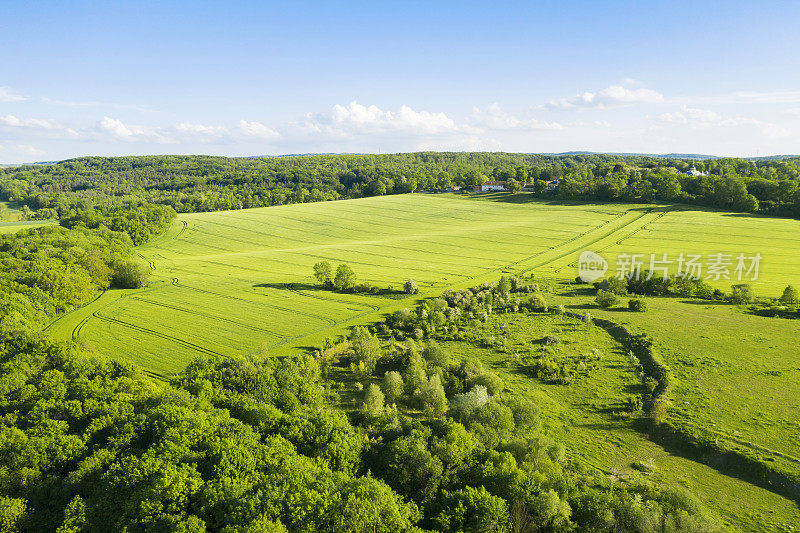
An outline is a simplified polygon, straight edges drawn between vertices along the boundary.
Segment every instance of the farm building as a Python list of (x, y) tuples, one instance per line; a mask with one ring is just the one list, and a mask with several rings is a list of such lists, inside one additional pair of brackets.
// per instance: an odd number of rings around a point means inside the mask
[(526, 192), (535, 192), (535, 184), (533, 183), (523, 183), (521, 187), (521, 191)]
[(547, 187), (546, 187), (548, 191), (554, 191), (558, 190), (559, 184), (559, 180), (557, 179), (555, 180), (547, 181)]

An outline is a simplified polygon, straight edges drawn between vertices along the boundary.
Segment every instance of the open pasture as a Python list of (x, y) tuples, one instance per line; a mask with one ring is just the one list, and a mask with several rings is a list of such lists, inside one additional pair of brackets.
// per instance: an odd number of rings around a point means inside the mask
[[(723, 440), (733, 448), (751, 449), (769, 458), (789, 471), (800, 472), (800, 406), (800, 351), (797, 340), (800, 336), (800, 321), (763, 317), (745, 313), (730, 305), (669, 298), (649, 298), (647, 313), (633, 313), (622, 310), (600, 310), (591, 305), (579, 306), (587, 308), (594, 315), (627, 325), (633, 332), (646, 333), (652, 337), (658, 350), (676, 378), (672, 398), (672, 415)], [(576, 298), (562, 300), (569, 306)]]
[[(476, 331), (479, 338), (506, 336), (509, 345), (504, 349), (489, 348), (472, 342), (452, 341), (443, 344), (457, 358), (477, 358), (500, 374), (509, 390), (534, 400), (541, 409), (544, 423), (550, 435), (567, 444), (567, 454), (574, 460), (600, 470), (617, 479), (646, 478), (686, 488), (712, 509), (734, 530), (758, 532), (777, 531), (800, 520), (800, 509), (792, 500), (718, 471), (710, 466), (664, 449), (636, 431), (625, 413), (627, 398), (640, 392), (641, 385), (627, 358), (625, 349), (600, 327), (587, 328), (580, 320), (550, 315), (514, 313), (494, 315)], [(569, 385), (555, 384), (530, 376), (518, 356), (542, 351), (541, 339), (547, 335), (556, 335), (561, 341), (554, 351), (556, 358), (565, 359), (597, 349), (601, 353), (597, 366), (577, 375)], [(720, 391), (720, 378), (701, 377), (701, 372), (690, 376), (681, 369), (678, 396), (689, 398), (690, 404), (699, 407), (702, 396), (701, 389)], [(726, 401), (716, 402), (718, 409), (701, 416), (699, 422), (703, 423), (729, 416), (731, 421), (741, 420), (735, 413), (738, 404), (748, 411), (753, 407), (749, 393), (741, 404), (730, 394), (734, 383), (725, 384)], [(662, 312), (671, 300), (658, 299), (653, 301), (652, 323), (664, 321)], [(603, 316), (620, 323), (624, 316), (646, 320), (649, 314), (609, 311)], [(634, 465), (640, 461), (653, 466), (653, 473), (641, 474)], [(768, 401), (782, 403), (780, 396), (770, 392), (759, 409), (768, 409)], [(744, 364), (737, 380), (745, 380), (744, 372), (753, 372), (753, 367), (762, 363)], [(674, 323), (665, 322), (661, 332), (675, 327)], [(574, 305), (578, 297), (563, 300), (568, 305)], [(685, 396), (684, 387), (696, 392), (690, 396)], [(698, 307), (675, 302), (675, 307)], [(675, 365), (670, 351), (670, 366), (676, 371)], [(697, 380), (698, 387), (690, 387), (691, 380)], [(755, 438), (755, 431), (741, 438)], [(723, 428), (731, 432), (731, 424)], [(787, 405), (783, 409), (795, 409)]]
[[(449, 287), (465, 287), (497, 279), (501, 273), (531, 272), (573, 279), (578, 255), (586, 248), (606, 254), (613, 262), (614, 251), (687, 253), (709, 249), (734, 252), (760, 249), (765, 258), (757, 291), (773, 294), (800, 273), (800, 259), (790, 253), (800, 249), (800, 242), (791, 238), (800, 228), (798, 221), (734, 216), (720, 212), (648, 205), (569, 204), (534, 201), (527, 195), (437, 195), (415, 194), (245, 210), (181, 215), (166, 234), (138, 249), (154, 270), (151, 286), (140, 291), (109, 291), (89, 305), (62, 318), (48, 329), (54, 336), (79, 340), (100, 352), (131, 359), (160, 376), (176, 372), (197, 354), (283, 353), (296, 347), (316, 346), (324, 337), (344, 332), (350, 324), (375, 320), (384, 312), (413, 305), (417, 297), (437, 295)], [(357, 281), (398, 289), (406, 278), (413, 278), (420, 288), (419, 296), (373, 296), (332, 293), (315, 288), (311, 266), (320, 260), (348, 263), (356, 273)], [(727, 289), (729, 280), (717, 284)]]

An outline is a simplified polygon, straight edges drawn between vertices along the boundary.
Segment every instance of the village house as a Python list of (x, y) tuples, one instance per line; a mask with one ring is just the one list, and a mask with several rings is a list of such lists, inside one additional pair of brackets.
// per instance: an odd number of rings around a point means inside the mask
[(693, 165), (690, 170), (686, 171), (686, 173), (685, 174), (693, 177), (704, 176), (709, 176), (708, 172), (702, 172), (698, 171), (694, 165)]
[(558, 190), (559, 184), (559, 180), (557, 179), (555, 180), (547, 181), (546, 186), (546, 190), (550, 191), (554, 191)]
[(535, 192), (535, 184), (533, 183), (523, 183), (521, 187), (521, 191), (526, 192)]

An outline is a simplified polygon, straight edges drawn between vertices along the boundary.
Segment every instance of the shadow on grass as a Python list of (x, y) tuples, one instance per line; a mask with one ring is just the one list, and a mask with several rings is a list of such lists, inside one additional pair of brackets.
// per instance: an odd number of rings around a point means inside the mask
[(696, 446), (686, 440), (684, 436), (668, 426), (654, 427), (649, 419), (642, 417), (633, 421), (632, 426), (642, 435), (658, 445), (672, 455), (703, 464), (724, 475), (755, 485), (793, 501), (796, 505), (800, 506), (800, 487), (797, 478), (787, 473), (771, 470), (767, 466), (734, 451), (715, 450), (709, 447)]
[(303, 291), (308, 292), (330, 294), (352, 294), (368, 296), (378, 296), (393, 299), (401, 299), (409, 296), (406, 292), (388, 287), (386, 288), (375, 288), (374, 292), (345, 290), (343, 291), (327, 289), (318, 285), (314, 284), (291, 282), (293, 283), (265, 283), (255, 284), (254, 287), (261, 288), (269, 288), (294, 292)]
[(716, 300), (694, 299), (684, 299), (679, 302), (683, 304), (696, 305), (720, 305), (729, 306), (734, 305), (728, 301), (720, 300)]

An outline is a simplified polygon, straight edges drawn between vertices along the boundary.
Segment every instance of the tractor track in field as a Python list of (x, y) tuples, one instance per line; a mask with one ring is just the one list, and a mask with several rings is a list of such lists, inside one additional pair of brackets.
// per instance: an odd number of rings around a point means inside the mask
[[(661, 212), (652, 220), (644, 223), (640, 227), (636, 228), (627, 235), (610, 244), (599, 249), (598, 252), (603, 252), (609, 249), (614, 245), (621, 246), (625, 240), (629, 239), (638, 233), (643, 230), (647, 230), (649, 225), (657, 221), (672, 211), (672, 210), (668, 208)], [(618, 231), (623, 231), (632, 224), (645, 216), (654, 213), (652, 212), (659, 208), (652, 208), (650, 210), (619, 229)], [(570, 262), (565, 266), (568, 267), (577, 268), (577, 262)], [(587, 244), (590, 245), (611, 235), (612, 234)]]
[(212, 295), (223, 298), (246, 302), (251, 304), (262, 305), (267, 308), (272, 309), (276, 309), (324, 321), (328, 323), (332, 326), (336, 324), (335, 320), (315, 314), (284, 307), (272, 305), (265, 305), (251, 300), (230, 295), (223, 294), (182, 284), (180, 282), (178, 278), (172, 278), (172, 285), (194, 291)]
[[(648, 210), (619, 228), (611, 232), (605, 234), (585, 243), (581, 246), (558, 256), (547, 262), (551, 263), (583, 248), (586, 248), (611, 236), (615, 233), (624, 231), (643, 218), (651, 214), (658, 209), (664, 208), (649, 208)], [(627, 235), (608, 245), (598, 250), (600, 252), (607, 250), (615, 245), (621, 245), (623, 241), (627, 240), (637, 233), (647, 228), (648, 225), (658, 220), (670, 212), (672, 210), (668, 208), (661, 212), (652, 220), (646, 222), (632, 231)], [(559, 270), (569, 267), (577, 268), (576, 262), (570, 262)], [(539, 268), (547, 264), (545, 263), (532, 268)]]
[(149, 304), (179, 311), (188, 314), (212, 320), (216, 320), (228, 323), (257, 332), (266, 333), (281, 338), (285, 338), (286, 334), (277, 333), (270, 330), (249, 324), (240, 321), (211, 314), (192, 310), (182, 307), (135, 296), (132, 296), (131, 299), (141, 301)]
[[(509, 264), (503, 267), (504, 271), (509, 270), (520, 264), (534, 259), (548, 253), (570, 245), (582, 239), (591, 233), (607, 226), (629, 214), (629, 212), (623, 212), (607, 221), (575, 236), (557, 245), (522, 259)], [(529, 272), (558, 260), (576, 251), (591, 245), (634, 223), (650, 212), (642, 214), (619, 228), (606, 233), (595, 239), (589, 241), (576, 248), (572, 248), (558, 255), (553, 258), (526, 268), (523, 273)]]
[(98, 310), (92, 314), (93, 317), (141, 332), (145, 333), (174, 342), (188, 348), (210, 355), (222, 357), (226, 357), (224, 354), (185, 340), (180, 338), (176, 337), (134, 324), (123, 320), (100, 314)]

